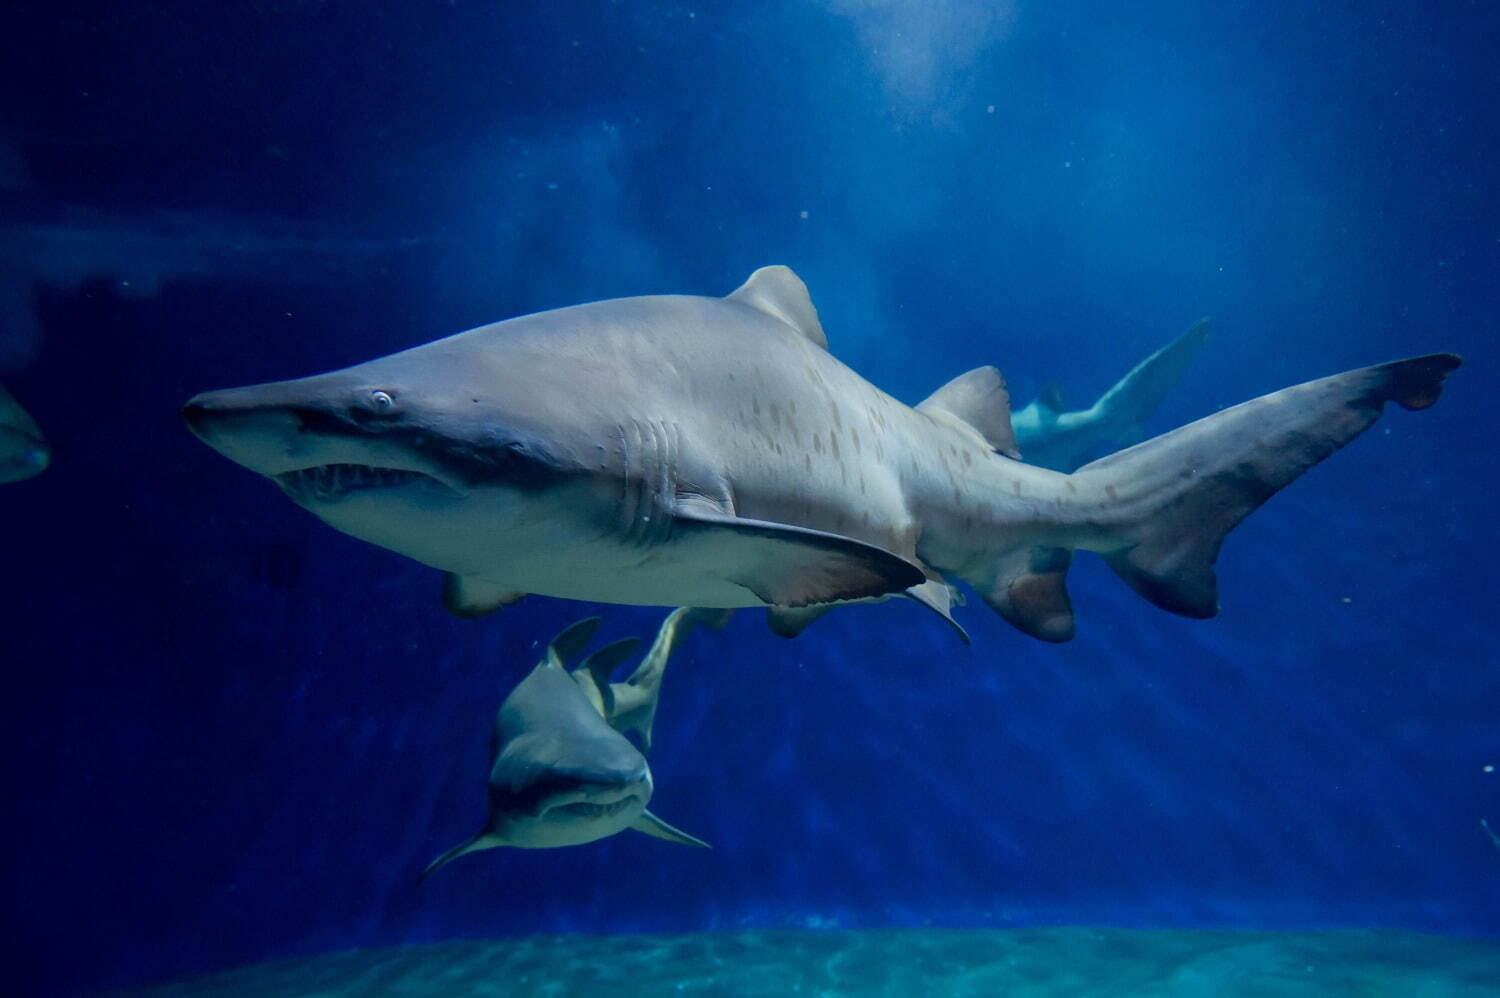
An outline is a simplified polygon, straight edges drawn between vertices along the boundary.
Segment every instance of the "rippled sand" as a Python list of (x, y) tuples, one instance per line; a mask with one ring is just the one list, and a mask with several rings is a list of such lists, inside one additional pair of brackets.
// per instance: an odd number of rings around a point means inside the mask
[(1052, 996), (1094, 994), (1170, 996), (1233, 995), (1500, 996), (1500, 944), (1391, 932), (1277, 933), (1051, 928), (1028, 930), (753, 931), (664, 936), (552, 936), (500, 941), (467, 941), (339, 953), (245, 967), (142, 991), (137, 995), (250, 996), (371, 996), (653, 995), (973, 995)]

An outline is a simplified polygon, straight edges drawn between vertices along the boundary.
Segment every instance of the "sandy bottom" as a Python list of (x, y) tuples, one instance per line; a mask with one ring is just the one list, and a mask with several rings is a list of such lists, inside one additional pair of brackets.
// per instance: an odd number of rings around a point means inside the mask
[(337, 953), (240, 968), (137, 992), (141, 996), (463, 996), (788, 995), (1117, 995), (1500, 996), (1500, 943), (1391, 932), (1282, 933), (1050, 928), (1025, 930), (750, 931), (663, 936), (553, 936), (494, 941), (465, 941)]

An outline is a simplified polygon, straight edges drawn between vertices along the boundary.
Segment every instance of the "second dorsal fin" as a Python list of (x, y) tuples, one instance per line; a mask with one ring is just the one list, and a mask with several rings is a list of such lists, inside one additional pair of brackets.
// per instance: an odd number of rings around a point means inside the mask
[(614, 697), (609, 678), (612, 671), (618, 664), (633, 654), (640, 641), (633, 636), (618, 640), (592, 653), (576, 668), (571, 671), (571, 675), (605, 720), (609, 721), (615, 711)]
[(1016, 460), (1021, 457), (1011, 422), (1009, 394), (1000, 372), (991, 365), (971, 370), (953, 379), (918, 405), (917, 409), (929, 415), (954, 419), (976, 433), (994, 450)]
[(759, 268), (737, 289), (726, 297), (755, 308), (787, 324), (824, 350), (828, 350), (828, 342), (804, 282), (787, 266), (773, 265)]

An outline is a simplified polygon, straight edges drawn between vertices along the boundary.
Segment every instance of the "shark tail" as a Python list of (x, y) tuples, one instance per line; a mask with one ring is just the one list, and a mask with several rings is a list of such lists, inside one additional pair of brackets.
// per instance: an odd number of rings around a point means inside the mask
[(1373, 425), (1388, 401), (1412, 411), (1437, 402), (1445, 376), (1462, 362), (1455, 354), (1436, 354), (1363, 368), (1299, 385), (1241, 404), (1082, 467), (1072, 475), (1073, 494), (1090, 497), (1080, 509), (1070, 546), (1025, 548), (1003, 555), (985, 578), (972, 580), (988, 604), (1018, 628), (1044, 640), (1063, 641), (1073, 637), (1075, 620), (1063, 581), (1074, 549), (1096, 550), (1129, 586), (1158, 607), (1186, 617), (1211, 618), (1220, 610), (1214, 564), (1226, 535), (1272, 495)]
[(1169, 391), (1182, 376), (1212, 332), (1211, 322), (1206, 318), (1198, 321), (1184, 333), (1140, 362), (1095, 403), (1094, 412), (1103, 421), (1121, 428), (1113, 438), (1117, 446), (1125, 447), (1144, 439), (1146, 421), (1160, 405)]
[(418, 879), (418, 883), (423, 882), (437, 870), (462, 855), (495, 847), (499, 844), (487, 830), (482, 831), (441, 854), (426, 867)]
[(639, 665), (622, 685), (629, 689), (629, 700), (633, 706), (631, 710), (615, 717), (612, 723), (624, 734), (634, 733), (639, 737), (644, 755), (650, 752), (652, 727), (667, 663), (695, 628), (701, 626), (717, 631), (725, 627), (734, 609), (679, 607), (671, 612), (663, 621), (653, 642)]

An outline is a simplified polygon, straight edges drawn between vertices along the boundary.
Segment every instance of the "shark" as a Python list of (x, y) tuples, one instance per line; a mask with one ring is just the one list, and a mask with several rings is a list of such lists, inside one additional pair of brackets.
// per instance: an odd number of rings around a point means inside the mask
[[(654, 787), (646, 757), (666, 663), (696, 623), (722, 627), (722, 613), (679, 608), (668, 615), (650, 649), (626, 682), (611, 683), (610, 671), (631, 656), (640, 641), (627, 637), (597, 650), (575, 666), (571, 665), (593, 639), (601, 618), (591, 617), (569, 626), (550, 643), (543, 658), (504, 700), (496, 717), (492, 737), (487, 820), (479, 832), (435, 858), (422, 874), (423, 879), (459, 856), (496, 847), (549, 848), (586, 844), (631, 828), (679, 844), (707, 847), (706, 843), (670, 825), (646, 810)], [(632, 734), (642, 743), (639, 749), (626, 736)]]
[(4, 387), (0, 387), (0, 483), (18, 482), (38, 475), (49, 466), (51, 458), (51, 451), (34, 419)]
[(1004, 379), (991, 365), (960, 374), (913, 408), (885, 393), (834, 357), (805, 284), (787, 267), (771, 265), (725, 297), (654, 295), (587, 303), (506, 320), (323, 375), (199, 394), (182, 409), (191, 430), (221, 455), (273, 480), (288, 498), (336, 529), (445, 571), (444, 604), (459, 614), (480, 615), (529, 593), (609, 603), (728, 608), (762, 606), (791, 633), (827, 606), (896, 596), (913, 600), (952, 623), (958, 581), (1026, 635), (1055, 643), (1073, 638), (1077, 624), (1064, 580), (1075, 551), (1094, 551), (1136, 592), (1163, 610), (1198, 619), (1219, 613), (1216, 561), (1226, 534), (1272, 495), (1373, 425), (1389, 401), (1414, 411), (1433, 405), (1461, 357), (1439, 353), (1347, 371), (1251, 400), (1065, 473), (1021, 462)]
[(1012, 413), (1012, 425), (1018, 446), (1026, 462), (1059, 471), (1072, 472), (1107, 450), (1115, 450), (1138, 443), (1146, 437), (1145, 424), (1212, 333), (1212, 324), (1206, 317), (1193, 324), (1186, 332), (1145, 358), (1087, 409), (1067, 412), (1060, 388), (1055, 383), (1048, 385), (1034, 401)]

